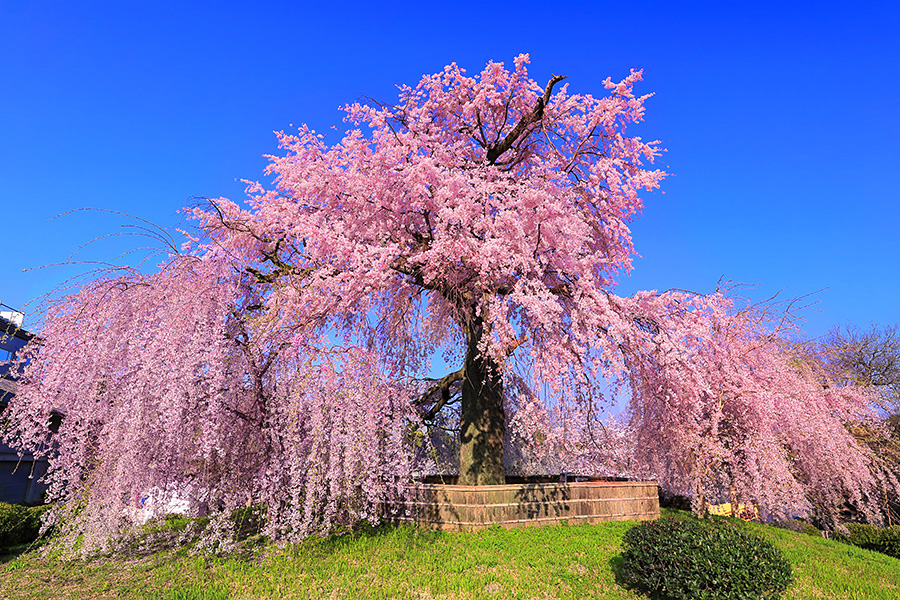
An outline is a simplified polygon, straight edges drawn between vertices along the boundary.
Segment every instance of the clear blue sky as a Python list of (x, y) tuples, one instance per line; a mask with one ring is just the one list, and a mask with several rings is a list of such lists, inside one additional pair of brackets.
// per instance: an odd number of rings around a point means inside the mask
[[(540, 82), (557, 73), (567, 75), (571, 91), (601, 94), (603, 78), (622, 79), (632, 66), (646, 71), (640, 92), (654, 92), (640, 135), (665, 142), (665, 168), (676, 175), (663, 182), (665, 193), (651, 194), (633, 232), (641, 257), (619, 290), (682, 288), (710, 292), (720, 277), (760, 285), (752, 294), (759, 299), (784, 288), (788, 297), (822, 290), (806, 331), (816, 337), (835, 324), (900, 323), (900, 11), (888, 2), (593, 2), (423, 3), (285, 2), (243, 3), (19, 2), (0, 0), (0, 203), (4, 222), (0, 271), (0, 302), (29, 311), (28, 302), (70, 276), (71, 269), (25, 270), (64, 260), (85, 241), (119, 229), (124, 220), (91, 212), (50, 220), (57, 214), (86, 206), (124, 211), (173, 229), (181, 221), (177, 211), (194, 196), (241, 198), (244, 179), (261, 179), (265, 154), (278, 152), (274, 132), (304, 122), (323, 133), (343, 126), (337, 106), (367, 96), (389, 103), (396, 98), (395, 84), (411, 83), (453, 61), (475, 73), (490, 59), (509, 62), (520, 51), (532, 54), (532, 75)], [(124, 246), (114, 243), (95, 246), (85, 257), (104, 261)]]

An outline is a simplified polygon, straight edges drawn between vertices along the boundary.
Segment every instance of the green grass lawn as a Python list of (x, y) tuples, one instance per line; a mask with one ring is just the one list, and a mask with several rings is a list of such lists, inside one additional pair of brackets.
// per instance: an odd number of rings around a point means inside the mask
[[(476, 533), (444, 533), (405, 527), (380, 528), (363, 534), (311, 541), (281, 549), (267, 548), (253, 558), (236, 559), (200, 558), (181, 551), (167, 550), (148, 555), (65, 562), (40, 560), (32, 553), (0, 558), (0, 598), (71, 599), (110, 598), (214, 599), (301, 598), (473, 598), (580, 598), (620, 599), (645, 597), (616, 585), (614, 570), (619, 560), (622, 536), (634, 522), (618, 522), (599, 525), (565, 525), (513, 530), (495, 528)], [(795, 581), (783, 598), (900, 599), (900, 560), (820, 538), (749, 523), (746, 529), (767, 539), (784, 552), (793, 567)]]

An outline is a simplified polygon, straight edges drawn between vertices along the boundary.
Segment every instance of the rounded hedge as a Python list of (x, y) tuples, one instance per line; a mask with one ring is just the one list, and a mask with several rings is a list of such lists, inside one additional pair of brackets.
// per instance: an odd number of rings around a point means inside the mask
[(674, 600), (739, 600), (778, 599), (792, 581), (790, 565), (780, 552), (766, 541), (743, 532), (724, 521), (677, 520), (670, 517), (642, 523), (629, 530), (624, 537), (623, 563), (619, 577), (624, 584), (638, 589), (653, 597)]
[(835, 533), (835, 540), (869, 550), (875, 551), (896, 558), (900, 559), (900, 526), (895, 526), (884, 528), (870, 524), (854, 523), (845, 523), (847, 534)]
[(883, 529), (874, 525), (853, 522), (844, 524), (848, 533), (846, 535), (836, 532), (834, 537), (838, 541), (871, 550), (877, 550), (880, 541), (882, 536)]
[(884, 529), (876, 544), (872, 549), (891, 557), (900, 558), (900, 526), (893, 526)]

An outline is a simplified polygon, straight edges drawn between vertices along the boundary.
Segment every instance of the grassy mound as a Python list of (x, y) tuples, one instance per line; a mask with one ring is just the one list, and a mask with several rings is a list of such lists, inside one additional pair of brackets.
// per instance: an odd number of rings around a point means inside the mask
[[(475, 533), (443, 533), (406, 527), (378, 528), (336, 538), (316, 539), (286, 548), (263, 544), (252, 556), (217, 558), (194, 556), (188, 551), (167, 549), (149, 555), (109, 557), (91, 561), (49, 562), (30, 552), (0, 566), (0, 598), (21, 599), (163, 598), (189, 600), (272, 598), (439, 598), (443, 599), (510, 598), (566, 598), (633, 599), (646, 597), (617, 583), (615, 574), (622, 566), (623, 537), (635, 522), (616, 522), (599, 525), (569, 525), (513, 530), (494, 528)], [(767, 540), (782, 552), (792, 566), (794, 581), (784, 594), (783, 599), (840, 598), (890, 600), (900, 597), (900, 560), (833, 541), (753, 523), (735, 525)], [(666, 512), (690, 520), (686, 513)]]

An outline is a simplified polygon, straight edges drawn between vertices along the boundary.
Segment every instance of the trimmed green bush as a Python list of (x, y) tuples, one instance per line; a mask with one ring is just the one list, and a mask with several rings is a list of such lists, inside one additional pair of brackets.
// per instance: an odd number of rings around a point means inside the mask
[(893, 526), (881, 530), (881, 535), (875, 544), (872, 549), (892, 557), (900, 559), (900, 526)]
[(778, 521), (769, 523), (770, 526), (791, 531), (796, 533), (800, 533), (816, 537), (823, 537), (823, 532), (811, 523), (803, 520), (793, 519), (789, 520)]
[(780, 552), (769, 543), (757, 537), (746, 534), (723, 520), (679, 520), (663, 518), (642, 523), (629, 530), (624, 537), (623, 565), (620, 571), (620, 580), (626, 585), (637, 589), (655, 598), (671, 600), (737, 600), (778, 599), (792, 581), (790, 565)]
[(799, 523), (800, 525), (797, 532), (817, 537), (822, 537), (822, 532), (816, 527), (810, 523), (804, 521)]
[(840, 534), (835, 535), (836, 540), (862, 548), (872, 550), (877, 550), (884, 529), (871, 524), (855, 523), (846, 523), (845, 526), (850, 535)]
[(50, 506), (45, 506), (25, 507), (27, 506), (0, 503), (0, 549), (5, 549), (18, 545), (31, 543), (38, 538), (41, 524), (40, 517)]
[(881, 553), (892, 557), (900, 559), (900, 526), (895, 526), (884, 528), (869, 524), (855, 523), (845, 523), (848, 534), (836, 534), (834, 538), (838, 541)]

